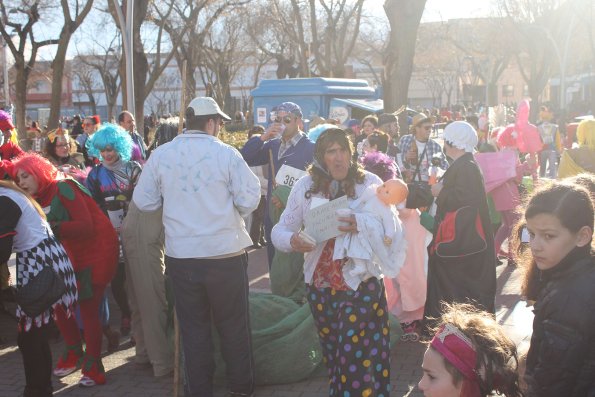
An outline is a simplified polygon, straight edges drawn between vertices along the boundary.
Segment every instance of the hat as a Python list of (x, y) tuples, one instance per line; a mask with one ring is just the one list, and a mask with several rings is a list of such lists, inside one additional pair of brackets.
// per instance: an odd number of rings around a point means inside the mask
[(221, 110), (217, 103), (213, 98), (209, 97), (195, 97), (190, 103), (186, 109), (192, 109), (194, 113), (194, 116), (200, 116), (213, 115), (217, 114), (227, 121), (231, 121), (231, 118)]
[(93, 120), (94, 124), (97, 125), (101, 124), (101, 120), (99, 115), (92, 115), (94, 116), (89, 116), (89, 118)]
[(12, 117), (9, 113), (2, 110), (0, 110), (0, 130), (3, 131), (9, 131), (15, 128), (14, 124), (12, 122)]
[(414, 127), (417, 126), (423, 122), (430, 122), (431, 120), (430, 118), (423, 113), (419, 113), (414, 116), (413, 117), (411, 125), (412, 126)]
[(357, 119), (351, 119), (346, 122), (346, 128), (352, 128), (360, 125), (361, 121)]
[(456, 121), (451, 123), (444, 129), (443, 138), (454, 146), (465, 151), (465, 152), (472, 153), (478, 142), (478, 136), (472, 125), (464, 121)]
[(291, 102), (284, 102), (277, 106), (277, 112), (285, 111), (286, 112), (291, 113), (298, 117), (303, 118), (303, 114), (300, 106), (295, 103)]
[(378, 119), (378, 124), (380, 125), (392, 123), (398, 121), (398, 120), (395, 114), (384, 113), (380, 115)]

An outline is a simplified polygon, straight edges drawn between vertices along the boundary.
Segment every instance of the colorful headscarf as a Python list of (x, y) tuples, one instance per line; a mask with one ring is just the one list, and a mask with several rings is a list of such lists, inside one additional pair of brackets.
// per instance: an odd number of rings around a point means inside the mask
[(463, 375), (464, 379), (461, 393), (461, 397), (481, 397), (480, 378), (476, 369), (476, 365), (477, 355), (472, 342), (465, 334), (452, 324), (447, 323), (441, 326), (431, 342), (431, 347), (435, 349), (439, 353)]

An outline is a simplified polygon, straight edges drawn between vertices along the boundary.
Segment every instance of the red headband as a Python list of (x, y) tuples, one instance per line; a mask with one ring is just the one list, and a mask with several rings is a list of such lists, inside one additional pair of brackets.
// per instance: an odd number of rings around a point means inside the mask
[(431, 342), (431, 346), (437, 351), (462, 374), (465, 378), (462, 397), (481, 397), (479, 382), (479, 377), (475, 369), (476, 363), (476, 353), (471, 341), (465, 334), (452, 324), (447, 323), (441, 326)]

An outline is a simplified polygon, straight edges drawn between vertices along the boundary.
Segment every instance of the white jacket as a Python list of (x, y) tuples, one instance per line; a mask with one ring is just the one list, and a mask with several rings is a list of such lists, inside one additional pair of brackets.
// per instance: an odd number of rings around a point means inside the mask
[[(273, 227), (271, 237), (275, 248), (283, 252), (292, 252), (290, 240), (293, 233), (298, 232), (302, 228), (305, 216), (310, 208), (313, 197), (325, 197), (319, 193), (311, 195), (309, 199), (305, 199), (305, 192), (312, 186), (312, 179), (310, 174), (299, 179), (291, 190), (286, 207), (282, 214), (278, 223)], [(317, 264), (326, 242), (317, 245), (312, 252), (304, 254), (304, 278), (306, 283), (310, 284)], [(355, 186), (356, 199), (362, 196), (367, 186), (374, 184), (381, 184), (382, 180), (374, 174), (366, 172), (364, 182)], [(348, 200), (350, 204), (354, 201), (351, 199)], [(358, 223), (358, 232), (360, 226)]]
[(174, 258), (206, 258), (230, 254), (238, 252), (252, 244), (242, 217), (248, 215), (258, 206), (260, 199), (260, 183), (236, 149), (207, 134), (188, 131), (176, 137), (170, 142), (158, 147), (151, 155), (144, 167), (133, 195), (133, 201), (141, 211), (154, 211), (163, 205), (163, 220), (165, 231), (165, 254)]

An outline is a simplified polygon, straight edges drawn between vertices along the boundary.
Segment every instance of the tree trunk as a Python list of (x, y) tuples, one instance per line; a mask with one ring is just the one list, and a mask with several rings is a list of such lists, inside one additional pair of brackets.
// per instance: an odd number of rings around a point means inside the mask
[[(386, 54), (384, 69), (385, 76), (384, 97), (384, 112), (391, 112), (403, 105), (407, 105), (409, 84), (411, 79), (418, 27), (425, 7), (426, 0), (385, 0), (384, 7), (391, 29)], [(407, 124), (402, 122), (406, 119), (406, 114), (402, 113), (403, 117), (399, 117), (399, 123), (402, 131), (406, 131)]]
[(48, 131), (58, 127), (60, 115), (64, 73), (66, 54), (69, 42), (72, 34), (68, 31), (63, 30), (59, 40), (56, 54), (52, 63), (52, 86), (50, 106), (50, 111), (48, 123)]
[(135, 112), (135, 117), (137, 128), (142, 137), (144, 134), (144, 103), (146, 99), (145, 85), (148, 71), (148, 63), (146, 55), (141, 45), (140, 50), (135, 44), (134, 57), (134, 78)]
[(26, 117), (26, 105), (27, 83), (27, 74), (24, 68), (23, 62), (17, 60), (15, 63), (16, 76), (15, 89), (15, 108), (18, 137), (19, 141), (27, 138)]

